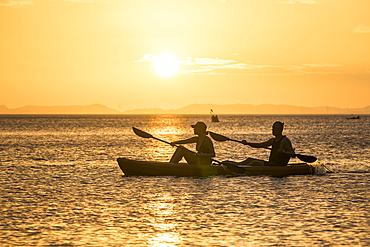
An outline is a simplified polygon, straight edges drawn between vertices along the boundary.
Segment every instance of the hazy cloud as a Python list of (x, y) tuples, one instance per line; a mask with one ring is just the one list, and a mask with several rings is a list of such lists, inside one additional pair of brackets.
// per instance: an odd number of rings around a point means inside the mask
[(217, 59), (209, 58), (197, 58), (197, 57), (193, 59), (189, 57), (188, 57), (186, 61), (184, 61), (184, 64), (187, 65), (224, 65), (232, 63), (236, 63), (236, 61), (234, 60), (224, 60), (216, 58)]
[(368, 25), (363, 24), (359, 24), (359, 25), (353, 28), (353, 31), (357, 33), (370, 33), (370, 26)]
[[(181, 61), (183, 74), (203, 73), (210, 74), (244, 74), (275, 75), (300, 74), (325, 74), (338, 73), (331, 71), (323, 71), (319, 69), (320, 68), (340, 67), (344, 65), (338, 64), (318, 63), (314, 64), (294, 65), (287, 65), (283, 66), (273, 65), (260, 65), (249, 63), (245, 63), (230, 59), (208, 58), (188, 57)], [(134, 63), (151, 62), (155, 60), (156, 55), (146, 54), (142, 58), (138, 60), (133, 62)], [(315, 67), (320, 70), (314, 70)]]
[(250, 68), (247, 64), (241, 63), (234, 63), (236, 64), (232, 64), (216, 65), (212, 65), (202, 66), (202, 68), (211, 70), (222, 69), (256, 69), (254, 68)]
[(217, 70), (234, 70), (247, 69), (247, 64), (241, 63), (236, 62), (238, 61), (232, 60), (228, 60), (215, 58), (197, 58), (199, 57), (193, 58), (189, 57), (184, 61), (182, 62), (185, 66), (192, 67), (194, 68), (190, 70), (185, 69), (184, 73), (198, 73), (211, 72)]
[(63, 0), (66, 1), (70, 2), (83, 3), (92, 3), (95, 1), (87, 0)]
[(344, 65), (336, 64), (327, 64), (321, 63), (323, 64), (306, 64), (303, 66), (312, 67), (337, 67), (342, 66)]
[(278, 0), (278, 3), (283, 4), (293, 4), (297, 3), (310, 4), (316, 4), (318, 3), (314, 0)]
[(70, 2), (83, 3), (108, 3), (111, 1), (105, 0), (63, 0), (66, 1)]
[(15, 7), (15, 8), (24, 7), (31, 5), (35, 5), (34, 4), (33, 0), (0, 0), (0, 6)]
[(154, 60), (156, 56), (154, 55), (149, 54), (145, 54), (141, 59), (134, 61), (134, 63), (149, 62), (154, 61)]
[[(184, 73), (197, 73), (220, 74), (236, 74), (265, 75), (279, 75), (296, 74), (294, 75), (303, 74), (330, 74), (339, 73), (335, 71), (323, 70), (321, 69), (325, 68), (331, 68), (344, 66), (339, 64), (331, 64), (321, 63), (315, 64), (293, 65), (287, 65), (283, 66), (275, 65), (259, 65), (247, 63), (237, 62), (233, 60), (221, 60), (217, 59), (213, 60), (208, 58), (206, 59), (200, 59), (203, 63), (189, 62), (183, 64), (188, 65), (193, 65), (193, 70), (185, 70)], [(205, 63), (205, 61), (210, 61), (210, 63)], [(320, 69), (322, 70), (314, 70), (314, 68)]]
[(225, 70), (232, 70), (234, 74), (235, 70), (239, 70), (239, 73), (244, 70), (276, 69), (282, 71), (292, 71), (299, 72), (306, 67), (301, 66), (291, 65), (286, 66), (266, 65), (259, 65), (247, 63), (238, 62), (234, 60), (217, 59), (209, 58), (193, 58), (188, 57), (185, 61), (181, 62), (186, 66), (193, 68), (188, 70), (186, 68), (183, 73), (204, 73), (206, 72), (210, 74), (216, 74), (216, 71), (224, 70), (222, 74), (226, 74)]
[[(35, 4), (33, 0), (0, 0), (0, 6), (15, 7), (15, 8), (24, 7), (30, 6)], [(109, 1), (107, 0), (62, 0), (68, 2), (85, 3), (89, 3), (102, 2), (109, 3)]]

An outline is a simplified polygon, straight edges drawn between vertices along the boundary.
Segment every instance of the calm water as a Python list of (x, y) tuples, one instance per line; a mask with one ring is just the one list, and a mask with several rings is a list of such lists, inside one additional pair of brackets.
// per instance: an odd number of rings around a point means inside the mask
[[(0, 246), (64, 245), (69, 246), (132, 246), (136, 245), (151, 246), (309, 246), (313, 245), (324, 246), (370, 246), (369, 188), (370, 154), (370, 116), (364, 116), (359, 120), (348, 120), (341, 116), (220, 116), (220, 123), (211, 123), (209, 115), (193, 116), (155, 116), (149, 115), (133, 116), (0, 116), (0, 158), (1, 162), (0, 179)], [(137, 137), (130, 128), (134, 126), (167, 141), (172, 141), (193, 136), (190, 125), (198, 121), (206, 122), (210, 130), (238, 140), (262, 141), (271, 137), (271, 125), (276, 120), (286, 121), (285, 134), (291, 139), (297, 153), (313, 155), (336, 173), (323, 175), (293, 176), (283, 178), (261, 177), (222, 177), (200, 178), (152, 177), (124, 177), (116, 162), (116, 157), (127, 157), (132, 159), (167, 161), (175, 149), (159, 141)], [(233, 142), (214, 143), (218, 160), (242, 160), (249, 156), (266, 159), (269, 152), (252, 148)]]

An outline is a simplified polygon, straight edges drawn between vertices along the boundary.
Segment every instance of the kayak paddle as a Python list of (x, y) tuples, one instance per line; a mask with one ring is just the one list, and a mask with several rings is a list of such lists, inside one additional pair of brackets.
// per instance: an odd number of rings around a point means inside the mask
[[(228, 138), (228, 137), (212, 132), (209, 132), (212, 138), (217, 141), (221, 142), (226, 141), (232, 141), (240, 143), (244, 144), (242, 143), (244, 142), (236, 140)], [(317, 159), (316, 157), (312, 156), (297, 154), (295, 154), (296, 157), (302, 161), (309, 163), (315, 162)], [(271, 148), (263, 147), (266, 149), (272, 150), (271, 149)]]
[[(146, 138), (152, 138), (159, 141), (164, 142), (164, 143), (169, 144), (173, 146), (179, 147), (181, 145), (174, 145), (169, 142), (155, 137), (149, 133), (143, 131), (134, 127), (133, 126), (133, 130), (135, 134), (141, 137)], [(219, 164), (223, 163), (212, 158), (211, 160)], [(193, 153), (196, 154), (196, 152), (190, 150), (182, 146), (180, 147), (184, 148)]]
[(146, 138), (152, 138), (165, 143), (169, 144), (171, 143), (166, 141), (155, 137), (148, 133), (138, 129), (134, 127), (133, 126), (133, 130), (135, 134), (141, 137)]

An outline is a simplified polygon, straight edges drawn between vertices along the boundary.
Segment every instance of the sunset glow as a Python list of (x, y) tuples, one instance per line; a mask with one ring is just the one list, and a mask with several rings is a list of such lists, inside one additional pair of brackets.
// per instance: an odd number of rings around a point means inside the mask
[(156, 73), (157, 74), (162, 77), (171, 77), (173, 76), (179, 71), (180, 67), (180, 62), (178, 58), (173, 53), (165, 52), (167, 53), (162, 53), (157, 56), (156, 57), (153, 62), (153, 68)]
[(365, 107), (370, 105), (370, 45), (370, 1), (300, 0), (171, 1), (131, 0), (124, 1), (82, 0), (6, 0), (0, 2), (0, 37), (1, 41), (0, 52), (0, 104), (12, 108), (30, 105), (55, 106), (101, 104), (114, 109), (160, 108), (175, 109), (191, 104), (283, 104), (308, 107), (325, 106), (345, 108)]

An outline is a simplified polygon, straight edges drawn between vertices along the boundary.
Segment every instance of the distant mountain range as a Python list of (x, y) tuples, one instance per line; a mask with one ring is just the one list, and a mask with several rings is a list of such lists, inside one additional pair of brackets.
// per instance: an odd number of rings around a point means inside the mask
[(3, 105), (0, 105), (0, 114), (122, 114), (118, 110), (112, 109), (100, 104), (94, 104), (92, 105), (78, 106), (74, 105), (70, 106), (27, 106), (11, 109)]
[(11, 109), (3, 105), (0, 105), (0, 114), (209, 114), (211, 108), (215, 114), (344, 114), (349, 115), (353, 114), (357, 115), (362, 114), (370, 114), (370, 106), (362, 108), (346, 108), (348, 109), (322, 106), (320, 107), (309, 107), (286, 105), (263, 104), (259, 105), (243, 104), (230, 104), (226, 105), (206, 104), (193, 104), (177, 109), (164, 110), (159, 108), (148, 108), (120, 111), (110, 108), (100, 104), (89, 105), (79, 106), (75, 105), (69, 106), (27, 106)]

